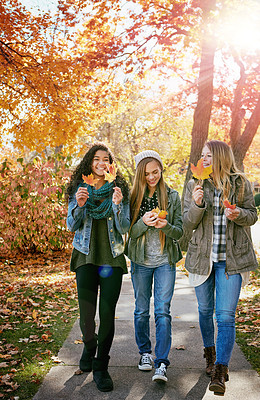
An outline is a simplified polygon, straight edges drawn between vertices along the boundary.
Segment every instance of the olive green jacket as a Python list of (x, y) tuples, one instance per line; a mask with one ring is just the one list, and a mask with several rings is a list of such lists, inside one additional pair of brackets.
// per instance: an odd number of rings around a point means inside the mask
[[(192, 198), (192, 192), (196, 182), (192, 179), (187, 186), (184, 202), (183, 219), (185, 234), (189, 239), (188, 249), (185, 261), (185, 268), (190, 272), (194, 274), (205, 275), (209, 274), (210, 268), (213, 234), (213, 208), (214, 186), (209, 180), (205, 180), (203, 184), (204, 196), (204, 203), (201, 207), (197, 206)], [(231, 177), (232, 188), (229, 200), (232, 204), (236, 204), (240, 212), (239, 216), (233, 221), (227, 219), (226, 234), (226, 270), (230, 275), (256, 269), (258, 265), (251, 238), (250, 226), (254, 224), (257, 220), (257, 212), (251, 187), (250, 182), (246, 180), (243, 200), (239, 204), (238, 197), (239, 189), (241, 185), (241, 179), (238, 175)]]
[[(170, 265), (173, 265), (183, 257), (177, 240), (182, 236), (182, 225), (181, 202), (178, 192), (172, 189), (167, 187), (168, 198), (167, 217), (166, 215), (167, 225), (161, 229), (166, 234), (166, 239), (165, 244), (168, 256), (168, 261)], [(144, 254), (145, 234), (148, 229), (154, 229), (153, 227), (149, 227), (144, 223), (142, 218), (139, 218), (130, 230), (129, 237), (125, 252), (131, 261), (142, 264), (144, 261)]]

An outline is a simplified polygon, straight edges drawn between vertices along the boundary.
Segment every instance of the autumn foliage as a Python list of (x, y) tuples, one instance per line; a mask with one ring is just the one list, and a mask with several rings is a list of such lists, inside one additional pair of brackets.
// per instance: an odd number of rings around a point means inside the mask
[(204, 167), (203, 163), (203, 159), (200, 159), (197, 164), (197, 166), (196, 166), (191, 163), (191, 170), (192, 172), (194, 177), (200, 180), (208, 179), (210, 175), (212, 172), (212, 165), (208, 166), (209, 167)]
[(166, 210), (160, 210), (159, 207), (157, 207), (151, 211), (156, 214), (157, 214), (159, 218), (165, 219), (168, 213)]
[(223, 201), (223, 205), (227, 208), (231, 209), (235, 209), (236, 208), (236, 204), (231, 204), (228, 199), (226, 199)]
[(83, 173), (82, 176), (82, 178), (84, 182), (88, 185), (92, 186), (96, 186), (95, 185), (98, 181), (98, 179), (95, 179), (92, 173), (90, 174), (87, 176), (86, 177)]
[(59, 250), (65, 248), (71, 240), (71, 235), (66, 228), (66, 221), (67, 207), (64, 201), (63, 195), (68, 177), (68, 173), (64, 161), (59, 161), (59, 167), (55, 170), (55, 165), (53, 161), (43, 162), (35, 158), (34, 162), (24, 165), (21, 159), (20, 164), (16, 165), (6, 162), (2, 163), (0, 182), (0, 225), (1, 229), (0, 240), (0, 252), (4, 254), (14, 250), (18, 250), (24, 252), (42, 252), (50, 250)]

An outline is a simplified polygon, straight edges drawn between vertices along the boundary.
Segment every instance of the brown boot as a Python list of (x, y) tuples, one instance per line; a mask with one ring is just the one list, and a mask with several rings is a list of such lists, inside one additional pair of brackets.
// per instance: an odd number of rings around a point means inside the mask
[(211, 376), (212, 371), (216, 360), (216, 355), (215, 346), (210, 346), (212, 347), (208, 347), (204, 348), (204, 358), (206, 358), (206, 374), (210, 376)]
[(214, 366), (211, 377), (211, 382), (209, 386), (209, 391), (214, 391), (214, 395), (224, 396), (225, 390), (225, 381), (226, 383), (229, 379), (228, 372), (228, 367), (224, 365), (220, 364), (216, 364), (218, 365), (214, 365)]

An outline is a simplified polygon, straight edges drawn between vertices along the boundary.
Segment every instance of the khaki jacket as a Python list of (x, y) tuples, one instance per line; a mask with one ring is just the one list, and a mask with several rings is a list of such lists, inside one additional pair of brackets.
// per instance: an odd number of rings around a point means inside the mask
[[(180, 198), (178, 192), (170, 188), (167, 188), (168, 196), (168, 205), (167, 210), (168, 214), (166, 217), (168, 223), (162, 230), (166, 236), (166, 240), (165, 244), (168, 256), (168, 261), (170, 265), (174, 265), (182, 258), (182, 254), (177, 240), (181, 237), (183, 232), (182, 227), (182, 222), (181, 203)], [(129, 258), (133, 262), (142, 264), (144, 260), (144, 253), (145, 233), (152, 227), (148, 227), (143, 221), (141, 217), (133, 226), (130, 232), (127, 247), (126, 245), (125, 253)]]
[[(185, 268), (193, 274), (206, 275), (210, 272), (210, 265), (213, 235), (213, 206), (214, 186), (209, 180), (205, 180), (203, 185), (204, 195), (204, 205), (201, 207), (197, 206), (192, 198), (192, 191), (197, 182), (193, 179), (188, 183), (184, 201), (183, 223), (185, 234), (190, 240), (189, 241), (185, 264)], [(243, 201), (239, 205), (238, 198), (238, 194), (242, 179), (238, 176), (232, 176), (232, 188), (229, 201), (233, 204), (237, 204), (240, 214), (233, 222), (227, 219), (226, 236), (226, 270), (230, 275), (256, 269), (258, 265), (251, 238), (250, 226), (254, 224), (257, 220), (257, 212), (251, 187), (250, 182), (246, 180), (244, 195)]]

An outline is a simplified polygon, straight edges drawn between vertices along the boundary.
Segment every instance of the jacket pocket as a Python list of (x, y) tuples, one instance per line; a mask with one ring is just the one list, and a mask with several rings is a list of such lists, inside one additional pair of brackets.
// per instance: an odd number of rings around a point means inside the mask
[(256, 259), (254, 251), (253, 246), (251, 246), (249, 242), (247, 242), (242, 244), (238, 247), (239, 246), (234, 246), (233, 249), (233, 255), (236, 263), (238, 267), (243, 269), (244, 268), (255, 265), (255, 261)]
[(185, 266), (188, 270), (189, 272), (196, 273), (198, 269), (198, 245), (190, 242), (189, 243), (186, 258), (185, 262)]

